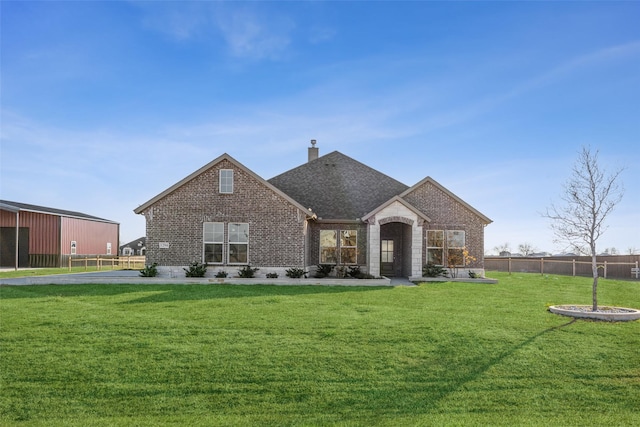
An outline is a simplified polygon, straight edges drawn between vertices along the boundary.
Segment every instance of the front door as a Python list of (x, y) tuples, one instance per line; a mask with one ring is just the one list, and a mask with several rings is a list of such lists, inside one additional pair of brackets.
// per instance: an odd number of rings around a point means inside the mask
[(381, 276), (391, 277), (395, 276), (394, 262), (395, 258), (394, 253), (394, 240), (381, 240)]

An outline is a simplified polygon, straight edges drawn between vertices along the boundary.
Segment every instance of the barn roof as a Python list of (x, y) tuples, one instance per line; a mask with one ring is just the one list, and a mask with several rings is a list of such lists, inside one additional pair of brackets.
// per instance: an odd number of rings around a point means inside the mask
[(79, 212), (47, 207), (17, 202), (2, 200), (0, 200), (0, 210), (3, 210), (13, 212), (24, 211), (47, 214), (65, 217), (84, 219), (103, 222), (118, 224), (117, 222), (94, 216)]

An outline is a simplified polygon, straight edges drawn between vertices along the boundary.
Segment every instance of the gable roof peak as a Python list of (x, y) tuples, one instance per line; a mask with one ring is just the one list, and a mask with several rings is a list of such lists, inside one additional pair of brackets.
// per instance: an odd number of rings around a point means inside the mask
[(314, 212), (310, 212), (309, 209), (301, 205), (295, 200), (242, 164), (227, 153), (224, 153), (165, 190), (146, 202), (134, 209), (135, 214), (144, 214), (144, 211), (160, 200), (207, 171), (224, 161), (230, 161), (234, 166), (264, 185), (272, 191), (282, 196), (294, 206), (312, 216)]

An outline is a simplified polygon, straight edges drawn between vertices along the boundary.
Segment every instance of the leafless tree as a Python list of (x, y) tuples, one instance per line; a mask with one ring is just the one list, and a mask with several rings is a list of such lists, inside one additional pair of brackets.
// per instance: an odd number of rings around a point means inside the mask
[(518, 246), (519, 251), (523, 256), (527, 256), (533, 254), (536, 250), (536, 248), (531, 244), (527, 242), (523, 243)]
[(596, 149), (594, 153), (589, 147), (583, 147), (573, 167), (571, 176), (564, 186), (564, 191), (560, 197), (564, 203), (560, 206), (553, 204), (548, 208), (544, 216), (552, 220), (551, 227), (556, 237), (556, 242), (565, 242), (586, 252), (592, 257), (592, 272), (593, 276), (592, 297), (592, 310), (597, 311), (597, 298), (598, 268), (596, 258), (596, 243), (606, 230), (605, 220), (622, 198), (624, 190), (618, 179), (624, 168), (620, 168), (609, 174), (601, 166), (598, 159), (599, 153)]
[(507, 242), (503, 243), (505, 244), (499, 245), (494, 247), (494, 251), (496, 251), (499, 256), (504, 256), (504, 254), (510, 253), (510, 244)]

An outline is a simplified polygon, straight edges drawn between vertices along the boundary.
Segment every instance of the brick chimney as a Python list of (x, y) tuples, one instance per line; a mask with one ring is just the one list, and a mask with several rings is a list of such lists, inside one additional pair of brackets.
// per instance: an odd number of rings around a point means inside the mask
[(312, 146), (308, 148), (308, 161), (311, 162), (312, 160), (316, 160), (319, 156), (319, 150), (316, 146), (315, 148), (316, 143), (316, 139), (311, 139), (311, 144)]

